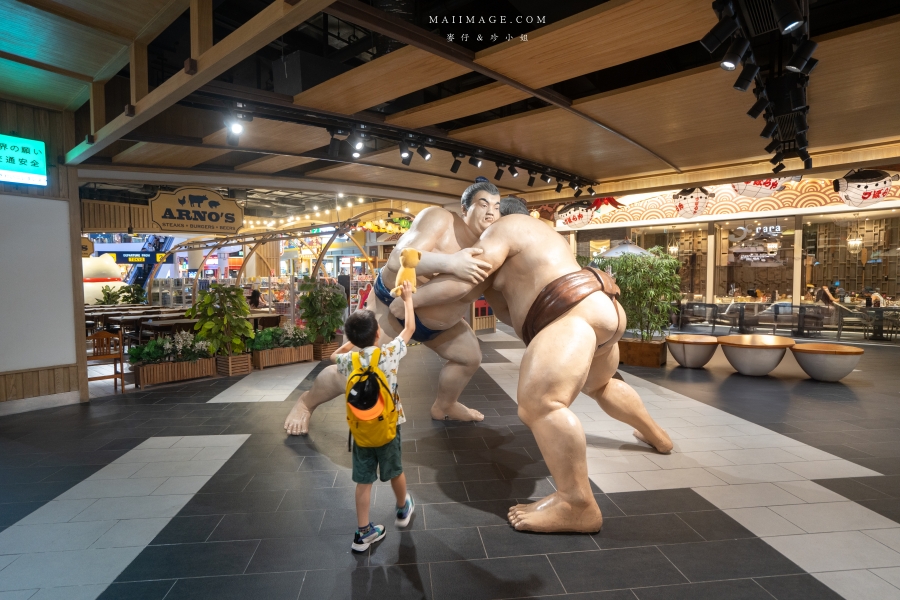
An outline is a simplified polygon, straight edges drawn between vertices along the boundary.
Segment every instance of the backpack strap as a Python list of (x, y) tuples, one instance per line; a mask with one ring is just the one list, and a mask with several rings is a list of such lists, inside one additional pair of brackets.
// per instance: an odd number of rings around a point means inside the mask
[(352, 371), (355, 371), (361, 368), (360, 356), (360, 352), (351, 352), (352, 367)]

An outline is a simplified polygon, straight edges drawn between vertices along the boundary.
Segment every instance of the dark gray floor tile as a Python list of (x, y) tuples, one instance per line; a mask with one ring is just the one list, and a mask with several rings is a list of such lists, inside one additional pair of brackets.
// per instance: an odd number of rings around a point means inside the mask
[(418, 452), (405, 454), (402, 458), (404, 464), (428, 466), (439, 467), (437, 466), (457, 465), (456, 460), (453, 453), (445, 451), (428, 451), (424, 452)]
[(225, 515), (210, 536), (208, 541), (220, 541), (277, 538), (317, 535), (324, 515), (324, 510), (308, 510), (304, 511), (274, 512), (261, 512), (234, 514)]
[(711, 582), (637, 589), (633, 592), (639, 600), (772, 600), (771, 595), (751, 579), (739, 579), (739, 580)]
[(569, 594), (549, 596), (531, 597), (535, 600), (545, 599), (548, 600), (637, 600), (631, 590), (611, 590), (613, 591), (592, 592)]
[(601, 549), (620, 548), (639, 546), (648, 546), (660, 544), (671, 544), (703, 541), (702, 537), (675, 514), (648, 515), (605, 518), (600, 532), (592, 536)]
[(850, 446), (839, 444), (833, 445), (822, 445), (816, 446), (818, 449), (841, 458), (853, 461), (864, 458), (871, 458), (872, 455), (861, 450)]
[[(57, 481), (66, 481), (74, 483), (83, 481), (104, 467), (101, 465), (81, 465), (79, 466), (68, 466), (60, 468), (43, 480), (44, 482)], [(4, 478), (0, 475), (0, 481)]]
[(258, 598), (268, 600), (296, 600), (300, 592), (305, 576), (304, 572), (243, 575), (220, 577), (208, 577), (193, 579), (179, 579), (166, 597), (167, 600), (244, 600), (250, 598)]
[(457, 527), (473, 527), (485, 525), (496, 525), (507, 523), (507, 516), (509, 509), (515, 502), (508, 500), (494, 500), (488, 501), (436, 504), (421, 506), (427, 529), (439, 529)]
[(855, 478), (855, 481), (889, 496), (896, 498), (900, 498), (900, 476), (875, 476), (871, 477), (861, 477)]
[(352, 455), (348, 452), (344, 452), (338, 456), (306, 456), (298, 469), (302, 472), (311, 471), (325, 471), (348, 470), (352, 468)]
[(17, 522), (21, 519), (42, 506), (45, 502), (19, 502), (21, 503), (0, 504), (0, 526), (8, 526)]
[(162, 580), (158, 581), (144, 581), (138, 582), (116, 583), (111, 584), (98, 598), (98, 600), (163, 600), (174, 585), (175, 580)]
[(309, 472), (285, 473), (261, 473), (253, 476), (243, 491), (247, 492), (258, 491), (288, 490), (303, 489), (329, 488), (333, 486), (338, 471), (307, 471)]
[(856, 440), (846, 444), (849, 447), (860, 451), (877, 458), (892, 458), (900, 457), (900, 440), (887, 442), (865, 442)]
[(523, 478), (483, 481), (467, 482), (466, 487), (470, 499), (474, 501), (482, 500), (524, 498), (533, 497), (543, 497), (556, 491), (545, 476), (540, 478)]
[(484, 450), (488, 448), (481, 437), (465, 437), (461, 438), (457, 437), (449, 437), (445, 438), (421, 438), (416, 441), (417, 452), (438, 451)]
[(195, 543), (203, 542), (207, 540), (223, 517), (223, 515), (204, 515), (187, 517), (175, 516), (152, 541), (150, 545)]
[(305, 457), (298, 456), (293, 458), (287, 457), (282, 457), (274, 459), (265, 458), (261, 459), (229, 460), (218, 472), (222, 474), (235, 473), (249, 473), (253, 474), (268, 473), (284, 473), (297, 472)]
[(804, 573), (799, 567), (761, 540), (755, 538), (751, 539), (732, 540), (661, 546), (660, 549), (685, 576), (693, 582), (728, 579)]
[(369, 566), (466, 560), (486, 558), (483, 544), (477, 528), (459, 528), (455, 529), (408, 531), (404, 531), (388, 533), (385, 538), (370, 548)]
[(19, 468), (8, 468), (0, 469), (0, 480), (4, 485), (36, 483), (45, 480), (62, 469), (58, 467), (21, 467)]
[(352, 551), (353, 532), (342, 535), (323, 535), (308, 537), (269, 539), (260, 540), (258, 548), (245, 572), (250, 573), (279, 572), (318, 569), (347, 568), (366, 565), (369, 552), (357, 553)]
[(180, 516), (186, 516), (256, 512), (272, 512), (276, 510), (284, 497), (285, 491), (269, 491), (265, 492), (213, 493), (204, 493), (196, 494), (179, 513)]
[(235, 493), (243, 491), (247, 485), (254, 477), (254, 473), (226, 473), (216, 472), (201, 489), (199, 493)]
[(638, 515), (695, 511), (706, 510), (713, 510), (717, 508), (692, 490), (684, 488), (680, 489), (611, 493), (606, 495), (627, 515)]
[(73, 486), (77, 482), (69, 481), (54, 481), (52, 482), (24, 483), (16, 484), (6, 484), (0, 485), (0, 503), (45, 502), (53, 499)]
[(865, 458), (853, 459), (853, 462), (860, 465), (886, 475), (900, 475), (900, 458), (893, 457), (891, 458), (876, 458)]
[(201, 577), (244, 573), (257, 548), (259, 541), (244, 541), (148, 546), (138, 556), (117, 578), (116, 582), (179, 578), (186, 577)]
[(756, 536), (722, 511), (714, 510), (712, 511), (703, 511), (678, 513), (678, 516), (707, 541), (747, 538), (751, 538)]
[(485, 600), (497, 598), (513, 598), (552, 594), (560, 594), (566, 591), (562, 586), (546, 556), (521, 557), (437, 563), (431, 564), (431, 577), (435, 600)]
[(567, 592), (581, 592), (687, 583), (687, 581), (663, 554), (655, 547), (636, 548), (555, 554), (548, 556)]
[(352, 488), (331, 488), (309, 489), (289, 490), (284, 493), (284, 498), (279, 507), (278, 511), (286, 511), (339, 508), (350, 509), (355, 509), (355, 497)]
[(478, 527), (484, 546), (490, 558), (556, 553), (563, 552), (596, 550), (599, 548), (590, 535), (580, 534), (552, 534), (523, 532), (517, 531), (507, 524), (494, 526)]
[(300, 595), (298, 600), (380, 600), (395, 599), (432, 600), (429, 564), (412, 564), (398, 566), (336, 570), (325, 570), (309, 571), (306, 575)]
[(428, 466), (419, 466), (420, 483), (427, 483), (457, 481), (477, 481), (479, 486), (483, 483), (491, 483), (487, 480), (500, 480), (503, 476), (495, 464), (487, 464)]
[(815, 480), (816, 483), (849, 499), (855, 501), (881, 499), (893, 496), (893, 494), (887, 494), (874, 488), (867, 483), (872, 480), (886, 479), (889, 477), (855, 478), (842, 478)]
[(856, 431), (848, 432), (851, 436), (863, 442), (888, 442), (900, 440), (900, 429), (896, 428), (882, 429), (865, 429), (861, 428)]
[(536, 462), (525, 448), (489, 448), (491, 449), (471, 450), (461, 450), (453, 452), (457, 464), (497, 463), (499, 465), (513, 467), (523, 464), (528, 464)]
[[(357, 518), (355, 509), (327, 509), (318, 532), (321, 535), (352, 535), (357, 526)], [(394, 523), (395, 517), (395, 511), (391, 508), (380, 508), (370, 509), (370, 519), (374, 523), (383, 525), (387, 532), (420, 530), (425, 529), (425, 523), (423, 507), (416, 507), (408, 525), (403, 528), (396, 527)]]
[(767, 590), (777, 600), (841, 600), (842, 597), (809, 574), (756, 578), (757, 583)]
[(900, 499), (894, 498), (882, 498), (884, 499), (866, 500), (858, 501), (857, 503), (883, 516), (896, 522), (900, 523)]
[[(468, 498), (464, 482), (452, 482), (413, 484), (407, 485), (408, 491), (418, 505), (453, 502), (466, 502)], [(396, 506), (396, 498), (393, 493), (377, 493), (375, 500), (375, 505), (385, 507)]]
[(626, 516), (619, 508), (606, 494), (600, 493), (595, 493), (594, 497), (597, 502), (602, 514), (604, 518), (611, 517)]

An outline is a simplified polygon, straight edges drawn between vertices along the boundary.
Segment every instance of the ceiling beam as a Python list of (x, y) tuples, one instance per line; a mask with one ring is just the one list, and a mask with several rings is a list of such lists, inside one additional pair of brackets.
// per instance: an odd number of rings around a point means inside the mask
[(94, 81), (92, 76), (68, 70), (57, 66), (51, 65), (30, 59), (3, 51), (0, 51), (0, 59), (3, 59), (33, 67), (42, 70), (50, 72), (70, 78), (89, 83)]
[(218, 43), (213, 46), (197, 59), (197, 73), (189, 76), (184, 70), (178, 72), (133, 105), (135, 109), (133, 118), (121, 114), (97, 132), (93, 144), (83, 142), (66, 153), (66, 164), (78, 164), (102, 151), (124, 135), (134, 130), (238, 63), (265, 45), (319, 12), (329, 4), (331, 0), (301, 0), (292, 6), (283, 0), (276, 0), (251, 19)]
[(17, 0), (18, 2), (78, 24), (96, 31), (104, 33), (127, 45), (136, 37), (137, 33), (117, 24), (82, 12), (51, 0)]
[(537, 98), (566, 111), (592, 124), (605, 130), (652, 155), (677, 173), (682, 172), (679, 168), (652, 150), (590, 116), (572, 107), (571, 100), (548, 88), (534, 89), (475, 62), (475, 53), (465, 48), (446, 41), (439, 36), (356, 0), (338, 0), (325, 9), (326, 13), (431, 53), (445, 59), (456, 63)]

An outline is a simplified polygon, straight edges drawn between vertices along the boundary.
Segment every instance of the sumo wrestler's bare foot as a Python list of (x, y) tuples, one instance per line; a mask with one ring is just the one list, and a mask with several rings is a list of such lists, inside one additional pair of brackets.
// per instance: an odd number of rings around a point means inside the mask
[(478, 422), (484, 420), (484, 415), (475, 409), (470, 409), (457, 401), (446, 407), (441, 407), (436, 400), (431, 409), (431, 415), (433, 420), (449, 420), (471, 422)]
[(673, 444), (667, 433), (663, 429), (659, 428), (659, 430), (651, 440), (636, 429), (633, 432), (634, 437), (657, 450), (660, 454), (669, 454), (673, 448)]
[(302, 394), (288, 415), (284, 424), (284, 428), (289, 435), (306, 435), (308, 432), (312, 410), (303, 402), (309, 393), (308, 391)]
[(556, 492), (533, 504), (513, 506), (509, 511), (508, 518), (511, 525), (518, 531), (596, 533), (601, 529), (603, 520), (601, 512), (593, 497), (586, 501), (577, 503), (565, 499)]

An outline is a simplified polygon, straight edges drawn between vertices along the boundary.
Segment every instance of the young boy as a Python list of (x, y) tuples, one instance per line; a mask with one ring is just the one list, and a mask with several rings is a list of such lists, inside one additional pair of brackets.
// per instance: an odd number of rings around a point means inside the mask
[[(414, 510), (414, 502), (407, 492), (406, 481), (401, 462), (401, 451), (400, 418), (397, 428), (396, 437), (384, 446), (376, 447), (360, 447), (354, 443), (352, 450), (352, 480), (357, 483), (356, 494), (356, 505), (358, 526), (352, 546), (352, 550), (361, 552), (385, 536), (384, 525), (374, 525), (369, 519), (370, 500), (372, 485), (376, 479), (376, 467), (382, 482), (390, 480), (396, 499), (396, 526), (403, 527), (407, 526)], [(343, 327), (349, 342), (340, 347), (331, 357), (342, 375), (349, 376), (353, 370), (351, 348), (360, 347), (360, 364), (364, 367), (369, 366), (372, 354), (384, 337), (373, 312), (366, 310), (357, 310), (346, 321)], [(385, 375), (392, 394), (397, 398), (397, 371), (400, 359), (407, 353), (407, 345), (415, 330), (415, 323), (411, 285), (404, 281), (401, 294), (405, 307), (405, 327), (398, 337), (382, 346), (378, 367)], [(397, 403), (397, 410), (402, 410)]]

